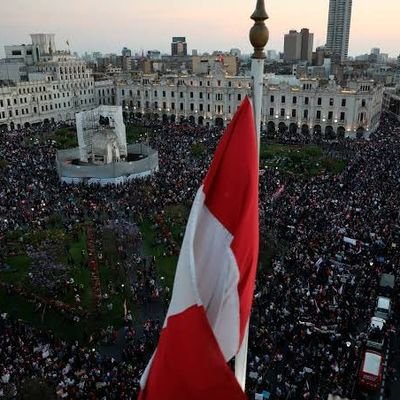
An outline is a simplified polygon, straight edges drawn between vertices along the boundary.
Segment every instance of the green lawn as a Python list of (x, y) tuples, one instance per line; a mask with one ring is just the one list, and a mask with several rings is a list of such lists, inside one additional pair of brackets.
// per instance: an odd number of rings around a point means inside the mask
[(7, 312), (15, 318), (18, 318), (28, 322), (35, 327), (44, 330), (50, 330), (55, 333), (58, 337), (65, 339), (76, 340), (74, 339), (82, 340), (84, 336), (84, 331), (87, 329), (85, 320), (78, 323), (66, 320), (63, 316), (56, 312), (48, 309), (44, 310), (43, 306), (37, 310), (35, 305), (21, 296), (6, 293), (4, 289), (0, 288), (0, 308), (1, 312)]
[(127, 142), (129, 144), (133, 144), (137, 142), (144, 141), (145, 139), (145, 134), (149, 132), (149, 128), (147, 128), (139, 126), (130, 126), (126, 128), (126, 132)]
[[(69, 251), (74, 261), (75, 265), (78, 265), (82, 263), (82, 261), (86, 261), (87, 257), (86, 250), (86, 236), (83, 232), (79, 237), (77, 241), (72, 242)], [(82, 251), (84, 251), (84, 255), (83, 256)]]
[[(123, 305), (126, 298), (128, 308), (133, 309), (128, 293), (121, 292), (114, 295), (108, 300), (104, 302), (98, 314), (92, 316), (77, 323), (63, 317), (61, 313), (42, 307), (38, 309), (28, 300), (21, 296), (6, 293), (5, 289), (0, 288), (0, 312), (6, 312), (15, 317), (26, 321), (38, 328), (44, 330), (51, 330), (57, 336), (64, 339), (77, 340), (87, 340), (91, 334), (96, 335), (101, 329), (111, 325), (121, 328), (124, 309)], [(27, 234), (20, 232), (16, 238), (18, 245), (22, 236), (24, 244), (33, 242), (39, 244), (51, 235), (55, 236), (59, 242), (60, 252), (57, 261), (67, 265), (68, 257), (64, 251), (64, 245), (68, 244), (73, 263), (70, 275), (77, 284), (82, 284), (84, 288), (80, 296), (83, 309), (91, 311), (92, 307), (91, 274), (86, 265), (87, 254), (86, 249), (86, 235), (82, 231), (74, 241), (71, 236), (58, 230), (40, 231), (39, 235), (33, 232)], [(0, 281), (28, 287), (26, 280), (31, 261), (27, 255), (17, 255), (6, 258), (6, 262), (12, 269), (0, 272)], [(100, 263), (100, 275), (102, 286), (102, 294), (106, 293), (108, 281), (115, 282), (117, 279), (115, 271)], [(61, 300), (66, 303), (75, 304), (73, 293), (68, 293)], [(113, 304), (112, 311), (107, 308), (109, 303)]]
[(271, 144), (262, 142), (260, 151), (261, 167), (266, 166), (283, 170), (293, 173), (297, 175), (314, 176), (324, 172), (335, 174), (342, 172), (346, 165), (345, 161), (332, 158), (325, 155), (322, 148), (316, 145), (308, 145), (300, 146), (277, 144)]
[(57, 130), (51, 134), (47, 136), (47, 139), (56, 141), (56, 147), (59, 149), (65, 149), (77, 147), (78, 145), (77, 132), (72, 129), (66, 128), (62, 128)]
[(24, 282), (27, 276), (31, 262), (31, 260), (28, 256), (24, 255), (19, 255), (17, 256), (9, 257), (4, 261), (12, 268), (9, 270), (0, 272), (0, 280), (7, 283), (20, 284)]
[(144, 244), (144, 249), (145, 255), (150, 256), (155, 256), (156, 260), (156, 265), (160, 279), (163, 277), (166, 285), (171, 289), (173, 285), (178, 257), (176, 256), (164, 256), (165, 250), (164, 246), (155, 244), (155, 233), (151, 226), (150, 221), (146, 220), (140, 225), (140, 229), (143, 236)]

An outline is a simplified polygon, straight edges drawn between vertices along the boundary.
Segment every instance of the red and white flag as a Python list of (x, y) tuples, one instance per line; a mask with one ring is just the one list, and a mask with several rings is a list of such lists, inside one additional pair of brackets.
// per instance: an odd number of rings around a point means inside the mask
[(140, 400), (194, 400), (247, 399), (227, 362), (238, 353), (249, 321), (255, 281), (259, 241), (258, 214), (258, 156), (252, 106), (248, 97), (242, 103), (218, 145), (215, 155), (207, 175), (195, 198), (187, 225), (178, 262), (171, 302), (156, 350), (141, 380)]

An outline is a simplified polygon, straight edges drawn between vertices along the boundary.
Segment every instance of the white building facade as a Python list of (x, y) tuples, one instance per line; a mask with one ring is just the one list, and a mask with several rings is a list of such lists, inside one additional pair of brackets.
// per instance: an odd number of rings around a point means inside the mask
[[(371, 81), (355, 81), (349, 87), (343, 88), (330, 81), (311, 79), (298, 79), (294, 77), (266, 76), (264, 83), (264, 94), (262, 114), (263, 128), (271, 130), (298, 129), (321, 133), (332, 132), (352, 137), (357, 131), (372, 132), (378, 127), (382, 106), (383, 87)], [(135, 80), (100, 81), (95, 83), (95, 100), (97, 105), (121, 105), (125, 113), (176, 122), (187, 120), (192, 123), (226, 125), (232, 118), (241, 101), (251, 92), (251, 79), (247, 77), (232, 77), (221, 74), (212, 76), (167, 76), (145, 75)]]
[[(84, 61), (72, 56), (66, 52), (57, 52), (52, 47), (54, 43), (54, 35), (38, 34), (40, 35), (32, 35), (38, 43), (31, 46), (32, 54), (28, 54), (26, 59), (23, 59), (27, 52), (23, 49), (27, 46), (20, 46), (22, 51), (17, 50), (17, 46), (8, 46), (6, 53), (13, 54), (17, 58), (20, 51), (20, 59), (6, 59), (11, 66), (14, 61), (19, 64), (23, 62), (26, 66), (26, 79), (0, 81), (0, 130), (19, 128), (48, 121), (75, 121), (75, 113), (90, 109), (95, 107), (94, 94), (94, 81), (91, 70), (87, 67)], [(50, 49), (44, 54), (46, 45)], [(39, 57), (39, 61), (35, 60)]]

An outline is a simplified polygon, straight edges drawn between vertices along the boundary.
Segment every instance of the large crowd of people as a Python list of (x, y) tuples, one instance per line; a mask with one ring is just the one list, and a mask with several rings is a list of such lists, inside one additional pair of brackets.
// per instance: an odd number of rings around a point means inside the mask
[[(399, 258), (398, 217), (400, 166), (397, 160), (400, 148), (400, 129), (398, 123), (384, 116), (378, 131), (367, 140), (341, 140), (324, 145), (329, 154), (347, 159), (346, 169), (338, 175), (323, 173), (311, 178), (292, 175), (274, 168), (266, 168), (260, 176), (260, 223), (262, 247), (268, 249), (270, 238), (279, 244), (272, 256), (272, 267), (259, 270), (251, 322), (248, 368), (248, 392), (251, 398), (265, 390), (271, 393), (271, 399), (325, 399), (329, 393), (350, 397), (354, 392), (357, 372), (364, 343), (366, 326), (374, 310), (378, 278), (383, 271), (396, 274)], [(159, 151), (160, 167), (155, 176), (113, 187), (60, 184), (54, 163), (56, 147), (54, 142), (43, 140), (43, 126), (0, 134), (0, 249), (4, 249), (8, 233), (18, 230), (46, 230), (56, 218), (61, 218), (65, 231), (72, 232), (77, 224), (90, 221), (96, 232), (112, 227), (121, 235), (138, 235), (136, 224), (149, 217), (155, 229), (157, 242), (163, 244), (167, 255), (177, 254), (179, 246), (166, 221), (166, 207), (183, 204), (189, 207), (205, 174), (222, 131), (217, 127), (168, 124), (140, 121), (148, 128), (150, 145)], [(64, 343), (49, 333), (43, 333), (3, 313), (0, 322), (0, 397), (9, 393), (16, 396), (29, 378), (44, 379), (60, 399), (135, 399), (141, 374), (157, 342), (160, 320), (149, 320), (137, 327), (128, 314), (124, 322), (126, 343), (120, 360), (102, 356), (97, 350), (78, 343)], [(158, 279), (153, 261), (132, 253), (136, 267), (131, 292), (137, 302), (149, 302), (162, 296), (165, 289)], [(48, 277), (43, 262), (37, 261), (38, 271), (33, 271), (30, 278), (35, 285), (49, 281), (49, 276), (63, 277), (64, 269), (55, 262)], [(286, 142), (304, 143), (304, 139), (285, 136), (276, 139)], [(55, 278), (48, 285), (51, 293), (60, 289)]]

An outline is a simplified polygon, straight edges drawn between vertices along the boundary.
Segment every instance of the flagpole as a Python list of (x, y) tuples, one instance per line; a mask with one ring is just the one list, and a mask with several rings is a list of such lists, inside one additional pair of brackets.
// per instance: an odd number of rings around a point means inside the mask
[(257, 0), (256, 9), (250, 18), (254, 21), (254, 24), (250, 31), (249, 38), (254, 50), (252, 57), (251, 73), (253, 86), (252, 88), (252, 92), (254, 115), (254, 119), (256, 127), (257, 141), (259, 147), (260, 143), (261, 116), (262, 112), (263, 84), (265, 55), (264, 50), (269, 38), (269, 31), (264, 22), (268, 17), (265, 8), (264, 0)]
[[(262, 111), (263, 85), (264, 67), (265, 54), (264, 50), (269, 38), (269, 33), (264, 21), (268, 18), (265, 8), (264, 0), (257, 0), (256, 9), (250, 18), (255, 22), (250, 31), (249, 38), (254, 50), (252, 57), (251, 73), (252, 77), (252, 95), (254, 115), (254, 120), (256, 128), (256, 132), (258, 152), (260, 148), (261, 115)], [(240, 349), (235, 358), (235, 376), (244, 392), (245, 389), (247, 365), (248, 342), (249, 332), (249, 321), (248, 321)]]

